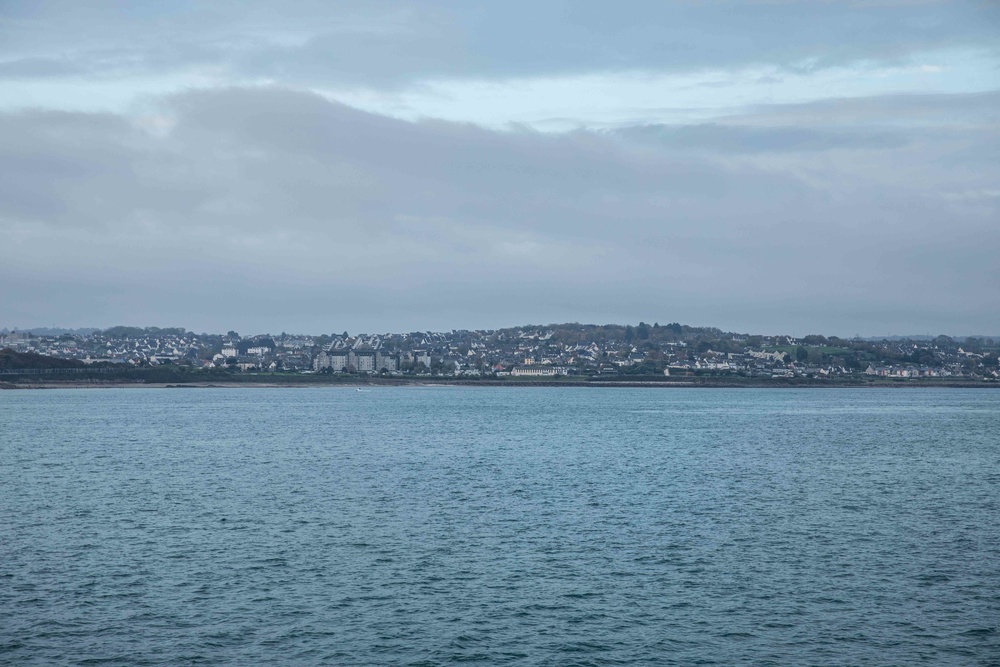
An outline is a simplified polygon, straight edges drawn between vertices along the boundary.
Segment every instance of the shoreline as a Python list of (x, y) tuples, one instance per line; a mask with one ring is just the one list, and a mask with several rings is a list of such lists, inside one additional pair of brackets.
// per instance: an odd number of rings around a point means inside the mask
[(270, 381), (228, 381), (157, 382), (97, 381), (0, 382), (0, 390), (93, 389), (220, 389), (228, 388), (263, 389), (333, 388), (354, 389), (381, 387), (471, 387), (552, 388), (567, 387), (590, 388), (736, 389), (927, 389), (931, 388), (1000, 389), (1000, 383), (993, 381), (924, 381), (916, 380), (871, 382), (779, 381), (728, 381), (694, 379), (670, 381), (636, 380), (566, 380), (552, 381), (540, 380), (518, 381), (514, 380), (376, 379), (371, 380), (318, 382)]

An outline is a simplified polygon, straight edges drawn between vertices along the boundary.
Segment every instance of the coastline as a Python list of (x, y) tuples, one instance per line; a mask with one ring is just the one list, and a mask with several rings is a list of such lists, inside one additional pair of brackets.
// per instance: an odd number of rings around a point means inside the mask
[(283, 381), (276, 379), (241, 379), (231, 381), (215, 379), (209, 381), (173, 382), (52, 380), (37, 382), (30, 381), (12, 382), (0, 380), (0, 390), (89, 389), (210, 389), (233, 388), (258, 389), (285, 389), (331, 387), (350, 389), (378, 387), (502, 387), (522, 388), (539, 387), (549, 388), (570, 387), (593, 388), (643, 388), (674, 389), (685, 388), (708, 389), (793, 389), (800, 388), (835, 389), (924, 389), (933, 388), (1000, 389), (1000, 382), (988, 381), (897, 380), (862, 382), (832, 382), (821, 380), (763, 380), (743, 379), (739, 381), (714, 378), (689, 378), (674, 380), (590, 380), (576, 379), (554, 380), (487, 380), (428, 378), (380, 378), (320, 381)]

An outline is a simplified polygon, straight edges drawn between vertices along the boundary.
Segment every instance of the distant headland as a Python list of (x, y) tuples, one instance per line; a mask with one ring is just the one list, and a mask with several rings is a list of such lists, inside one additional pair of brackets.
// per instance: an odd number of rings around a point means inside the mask
[(181, 328), (114, 327), (107, 329), (0, 331), (0, 382), (4, 386), (180, 386), (259, 385), (292, 386), (429, 383), (526, 386), (985, 386), (1000, 383), (1000, 337), (841, 338), (816, 334), (800, 337), (726, 332), (715, 328), (640, 322), (636, 325), (555, 324), (444, 332), (295, 334), (194, 333)]

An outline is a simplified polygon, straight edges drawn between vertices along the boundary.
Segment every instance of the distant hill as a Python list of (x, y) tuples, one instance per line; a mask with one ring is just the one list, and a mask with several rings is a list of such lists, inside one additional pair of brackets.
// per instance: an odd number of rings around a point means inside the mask
[[(67, 334), (77, 336), (89, 336), (101, 330), (98, 328), (78, 328), (74, 329), (45, 327), (37, 327), (35, 328), (20, 328), (15, 330), (21, 333), (28, 333), (37, 336), (58, 336)], [(10, 334), (12, 331), (6, 328), (0, 329), (0, 335)]]
[[(892, 342), (904, 341), (925, 342), (935, 340), (941, 336), (933, 335), (891, 335), (887, 336), (862, 337), (860, 340), (872, 342), (887, 341), (894, 341)], [(969, 340), (1000, 340), (1000, 336), (994, 335), (960, 335), (956, 336), (947, 337), (959, 343)]]
[(34, 353), (20, 353), (8, 348), (3, 348), (0, 352), (0, 369), (16, 370), (25, 369), (46, 369), (79, 368), (86, 366), (83, 362), (78, 360), (62, 359)]
[(186, 328), (175, 328), (143, 327), (145, 328), (126, 326), (116, 326), (102, 331), (103, 335), (113, 338), (140, 338), (146, 336), (162, 336), (170, 335), (181, 336), (186, 333)]

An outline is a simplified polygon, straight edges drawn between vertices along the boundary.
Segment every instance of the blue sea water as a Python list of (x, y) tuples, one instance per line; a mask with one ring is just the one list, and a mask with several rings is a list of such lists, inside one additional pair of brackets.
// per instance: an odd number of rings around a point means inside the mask
[(1000, 665), (1000, 391), (950, 389), (919, 390), (484, 388), (408, 387), (371, 389), (127, 389), (0, 392), (0, 664), (21, 665), (396, 665), (505, 664), (528, 665)]

